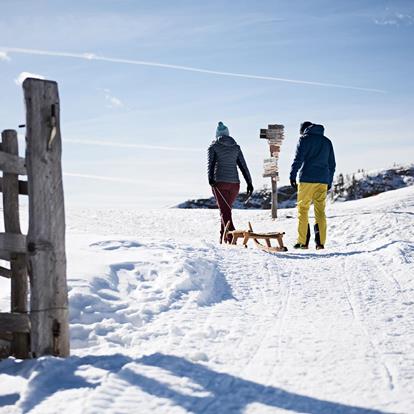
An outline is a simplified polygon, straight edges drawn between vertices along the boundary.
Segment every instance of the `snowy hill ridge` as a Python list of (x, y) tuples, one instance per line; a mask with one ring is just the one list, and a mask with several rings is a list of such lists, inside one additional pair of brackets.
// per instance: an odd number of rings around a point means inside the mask
[[(373, 170), (368, 172), (361, 170), (354, 174), (345, 175), (341, 174), (337, 176), (330, 194), (332, 201), (346, 201), (359, 199), (369, 197), (380, 193), (405, 187), (414, 184), (414, 164), (406, 166), (394, 166), (394, 168)], [(268, 188), (256, 191), (246, 204), (245, 202), (247, 198), (246, 193), (240, 193), (234, 205), (235, 209), (271, 209), (271, 194)], [(290, 208), (296, 206), (296, 191), (290, 186), (282, 186), (278, 188), (278, 208)], [(196, 199), (188, 200), (177, 205), (176, 208), (185, 209), (216, 209), (217, 207), (214, 197), (203, 199)]]

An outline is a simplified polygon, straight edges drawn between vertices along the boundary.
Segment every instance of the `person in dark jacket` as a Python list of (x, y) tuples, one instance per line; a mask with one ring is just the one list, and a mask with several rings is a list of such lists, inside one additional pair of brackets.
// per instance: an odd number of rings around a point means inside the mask
[(229, 222), (229, 231), (234, 230), (234, 225), (232, 221), (232, 206), (237, 197), (240, 187), (240, 182), (237, 167), (240, 169), (247, 184), (247, 195), (250, 196), (253, 192), (252, 180), (247, 165), (240, 147), (234, 139), (230, 136), (228, 128), (221, 122), (219, 121), (216, 132), (216, 140), (212, 143), (208, 149), (208, 179), (220, 211), (221, 219), (220, 242), (222, 242), (225, 225)]
[[(291, 185), (298, 190), (298, 201), (297, 205), (298, 211), (298, 238), (294, 248), (308, 248), (310, 236), (310, 230), (308, 220), (308, 212), (311, 204), (313, 201), (315, 214), (315, 240), (317, 249), (323, 249), (325, 245), (327, 228), (325, 210), (326, 196), (328, 191), (331, 187), (336, 166), (333, 146), (330, 140), (324, 136), (324, 127), (307, 121), (302, 123), (300, 131), (301, 135), (298, 143), (294, 160), (291, 167), (290, 178)], [(299, 170), (299, 185), (297, 184), (296, 177)]]

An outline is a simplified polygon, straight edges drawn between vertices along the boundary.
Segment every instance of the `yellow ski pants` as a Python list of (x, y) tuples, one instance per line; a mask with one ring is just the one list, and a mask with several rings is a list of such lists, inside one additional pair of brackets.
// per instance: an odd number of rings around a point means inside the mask
[(325, 209), (327, 192), (327, 184), (317, 183), (312, 183), (300, 182), (298, 185), (297, 205), (298, 211), (298, 236), (297, 243), (306, 244), (308, 228), (308, 213), (312, 201), (314, 205), (315, 221), (319, 228), (320, 243), (324, 245), (326, 241), (327, 224), (326, 221)]

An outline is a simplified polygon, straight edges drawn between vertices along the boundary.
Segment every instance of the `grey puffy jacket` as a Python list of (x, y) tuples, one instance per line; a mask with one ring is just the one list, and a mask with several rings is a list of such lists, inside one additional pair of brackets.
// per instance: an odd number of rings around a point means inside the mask
[(240, 183), (237, 167), (239, 167), (245, 179), (247, 184), (252, 184), (251, 177), (245, 160), (241, 148), (231, 136), (221, 136), (212, 143), (208, 149), (208, 177), (209, 181), (214, 180), (217, 182), (236, 183)]

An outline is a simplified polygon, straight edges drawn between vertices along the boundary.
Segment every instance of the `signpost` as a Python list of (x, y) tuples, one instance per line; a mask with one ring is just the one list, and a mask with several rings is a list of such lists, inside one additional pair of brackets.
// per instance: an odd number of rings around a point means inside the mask
[(277, 181), (279, 181), (278, 160), (279, 159), (280, 147), (284, 139), (284, 126), (276, 124), (269, 124), (267, 129), (260, 129), (260, 138), (269, 140), (268, 141), (270, 152), (270, 158), (264, 158), (264, 170), (263, 177), (271, 177), (271, 213), (273, 219), (277, 218)]

